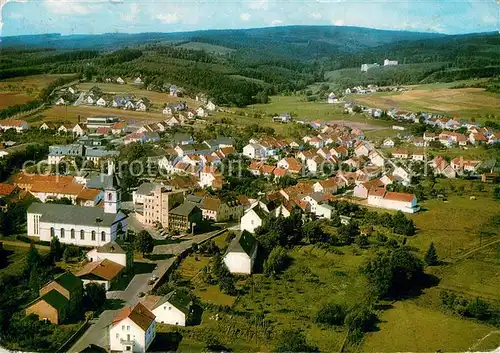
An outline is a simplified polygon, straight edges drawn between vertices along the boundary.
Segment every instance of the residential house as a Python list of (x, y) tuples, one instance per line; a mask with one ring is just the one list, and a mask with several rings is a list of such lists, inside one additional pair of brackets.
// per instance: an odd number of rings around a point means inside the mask
[(191, 300), (186, 292), (182, 290), (175, 290), (163, 296), (151, 295), (147, 295), (139, 301), (155, 315), (155, 321), (158, 323), (180, 326), (185, 326), (187, 325), (191, 309)]
[(235, 220), (241, 218), (244, 212), (244, 206), (237, 200), (231, 200), (227, 201), (216, 197), (207, 196), (203, 198), (201, 206), (203, 219), (212, 220), (216, 222), (230, 221)]
[(266, 150), (262, 145), (254, 143), (250, 143), (243, 147), (243, 155), (248, 157), (252, 159), (262, 159), (266, 158)]
[(392, 157), (398, 159), (408, 159), (409, 157), (409, 152), (406, 150), (396, 150), (392, 152)]
[(379, 179), (375, 179), (356, 185), (353, 192), (353, 196), (356, 197), (365, 199), (368, 198), (368, 195), (371, 189), (376, 188), (380, 188), (384, 187), (384, 183)]
[(39, 320), (46, 320), (57, 325), (61, 324), (67, 319), (81, 310), (83, 295), (83, 286), (82, 281), (69, 272), (65, 272), (53, 278), (55, 279), (42, 287), (39, 291), (39, 297), (28, 305), (25, 310), (27, 315), (33, 314), (38, 315)]
[(96, 283), (102, 285), (106, 290), (106, 291), (110, 290), (111, 286), (117, 282), (125, 268), (126, 267), (108, 259), (100, 259), (102, 260), (93, 261), (86, 264), (81, 270), (77, 272), (76, 276), (82, 280), (84, 287), (90, 283)]
[(65, 105), (66, 103), (66, 102), (63, 97), (60, 97), (56, 100), (55, 105), (59, 106), (61, 105)]
[(321, 180), (313, 184), (313, 191), (317, 193), (329, 193), (334, 194), (337, 192), (338, 188), (337, 180), (334, 178), (330, 178), (325, 180)]
[(456, 172), (451, 166), (443, 157), (439, 156), (437, 156), (430, 163), (434, 170), (435, 175), (442, 175), (448, 178), (456, 178)]
[(126, 252), (117, 242), (112, 241), (102, 246), (93, 249), (86, 253), (86, 257), (88, 261), (92, 262), (96, 262), (107, 259), (124, 267), (127, 268), (131, 266), (133, 261), (133, 251)]
[(223, 177), (222, 173), (218, 172), (216, 168), (211, 166), (204, 166), (200, 173), (200, 179), (199, 183), (200, 187), (204, 188), (206, 187), (210, 187), (213, 189), (221, 189), (223, 185)]
[(117, 83), (121, 85), (126, 84), (126, 81), (120, 77), (119, 76), (116, 80), (116, 84)]
[(378, 188), (380, 189), (372, 189), (369, 194), (368, 199), (368, 205), (381, 208), (400, 211), (407, 213), (414, 213), (418, 212), (420, 208), (417, 205), (417, 200), (415, 195), (406, 193), (392, 192), (388, 192), (384, 189)]
[(368, 158), (369, 158), (371, 163), (376, 166), (379, 167), (383, 167), (385, 164), (385, 159), (375, 150), (374, 150), (369, 153)]
[(277, 167), (281, 169), (284, 169), (293, 174), (300, 174), (300, 173), (302, 169), (302, 163), (301, 163), (296, 159), (292, 157), (287, 157), (289, 158), (284, 158), (277, 162)]
[(359, 157), (362, 156), (368, 156), (371, 150), (371, 148), (366, 142), (360, 141), (355, 145), (354, 151), (355, 155)]
[(317, 217), (325, 219), (331, 219), (332, 217), (336, 212), (334, 208), (334, 207), (331, 206), (325, 203), (323, 203), (318, 205), (317, 205), (315, 214), (316, 214)]
[(396, 145), (395, 144), (394, 140), (390, 138), (386, 138), (383, 142), (382, 145), (382, 147), (388, 148), (392, 148)]
[(306, 166), (310, 173), (315, 174), (322, 172), (325, 172), (324, 168), (326, 164), (326, 162), (324, 158), (319, 155), (316, 155), (306, 161)]
[(94, 103), (99, 106), (104, 107), (106, 106), (108, 102), (102, 97), (101, 97)]
[(174, 230), (182, 232), (189, 232), (193, 233), (196, 226), (201, 222), (202, 218), (202, 212), (200, 208), (196, 205), (190, 202), (185, 201), (184, 203), (177, 207), (169, 211), (169, 228), (171, 231)]
[(140, 353), (146, 353), (156, 336), (156, 326), (155, 315), (146, 307), (142, 303), (138, 303), (133, 306), (122, 309), (114, 319), (109, 327), (109, 345), (110, 351), (114, 351)]
[(6, 131), (12, 129), (16, 130), (18, 133), (29, 129), (29, 126), (27, 122), (22, 120), (0, 120), (0, 130), (2, 131)]
[(461, 157), (457, 157), (453, 159), (452, 160), (450, 165), (456, 172), (460, 173), (467, 172), (472, 173), (476, 173), (478, 167), (481, 163), (481, 161), (477, 160), (466, 160)]
[(264, 208), (259, 204), (246, 210), (244, 214), (240, 220), (240, 229), (243, 231), (247, 231), (254, 234), (255, 229), (263, 225), (264, 221), (269, 216), (269, 211)]
[(237, 274), (251, 274), (257, 253), (258, 249), (258, 243), (254, 236), (248, 230), (242, 230), (231, 242), (223, 258), (223, 260), (230, 273)]

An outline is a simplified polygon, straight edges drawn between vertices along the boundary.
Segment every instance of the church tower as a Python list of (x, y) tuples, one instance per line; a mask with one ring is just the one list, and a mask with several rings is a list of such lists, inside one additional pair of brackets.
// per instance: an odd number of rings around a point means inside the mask
[(109, 160), (108, 163), (108, 173), (105, 177), (104, 196), (104, 212), (116, 214), (121, 208), (121, 189), (117, 178), (114, 172), (114, 165), (113, 161)]

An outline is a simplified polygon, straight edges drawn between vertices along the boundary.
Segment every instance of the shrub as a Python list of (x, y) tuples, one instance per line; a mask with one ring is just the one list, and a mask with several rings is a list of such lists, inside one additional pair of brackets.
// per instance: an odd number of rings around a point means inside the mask
[(286, 267), (288, 263), (289, 259), (286, 251), (282, 246), (278, 246), (273, 249), (264, 263), (264, 273), (269, 276), (273, 276), (278, 274), (282, 272)]
[(317, 313), (315, 317), (315, 322), (317, 323), (331, 325), (339, 326), (344, 324), (344, 320), (346, 315), (345, 310), (342, 306), (338, 304), (331, 303), (323, 306)]

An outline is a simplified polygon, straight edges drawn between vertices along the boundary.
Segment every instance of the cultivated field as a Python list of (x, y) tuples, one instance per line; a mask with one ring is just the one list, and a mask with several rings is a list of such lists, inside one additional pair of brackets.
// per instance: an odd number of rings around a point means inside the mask
[(0, 109), (15, 105), (27, 103), (28, 101), (36, 99), (39, 92), (45, 87), (56, 79), (66, 75), (36, 75), (32, 76), (20, 77), (0, 81)]
[(430, 84), (417, 86), (410, 91), (394, 93), (377, 93), (366, 95), (350, 95), (349, 98), (363, 105), (389, 110), (394, 108), (405, 111), (422, 111), (440, 113), (459, 118), (469, 119), (474, 117), (478, 122), (487, 115), (492, 114), (498, 114), (498, 109), (500, 106), (500, 94), (486, 92), (484, 88), (468, 88), (454, 89), (446, 88), (441, 85)]

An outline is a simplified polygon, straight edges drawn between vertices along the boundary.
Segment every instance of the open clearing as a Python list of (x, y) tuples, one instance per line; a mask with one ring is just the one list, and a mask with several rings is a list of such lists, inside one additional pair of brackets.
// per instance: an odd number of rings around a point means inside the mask
[(235, 51), (235, 49), (233, 49), (221, 46), (211, 44), (207, 43), (197, 42), (189, 42), (178, 46), (176, 47), (185, 49), (194, 50), (199, 50), (204, 51), (210, 53), (223, 54), (227, 54), (231, 53)]
[(362, 96), (358, 95), (351, 95), (350, 98), (361, 104), (369, 106), (388, 110), (394, 108), (405, 111), (424, 111), (445, 114), (459, 118), (479, 118), (479, 115), (492, 114), (498, 113), (500, 106), (500, 94), (486, 92), (484, 88), (463, 88), (459, 89), (437, 88), (433, 85), (421, 85), (412, 90), (398, 93), (376, 93)]
[[(495, 328), (480, 324), (470, 320), (466, 320), (415, 305), (412, 301), (394, 302), (393, 307), (383, 312), (380, 317), (381, 321), (378, 326), (380, 331), (367, 334), (361, 351), (370, 352), (435, 352), (440, 349), (447, 352), (455, 352), (466, 351), (482, 338), (495, 330)], [(500, 336), (496, 336), (480, 347), (491, 350), (500, 346)]]
[(25, 93), (29, 91), (28, 95), (36, 96), (38, 92), (44, 88), (49, 84), (57, 79), (61, 77), (70, 76), (75, 74), (70, 74), (66, 75), (62, 74), (48, 74), (46, 75), (36, 75), (21, 77), (12, 78), (0, 81), (0, 91), (22, 92)]
[(23, 93), (19, 92), (14, 92), (8, 91), (6, 92), (0, 92), (0, 109), (6, 108), (7, 107), (26, 103), (33, 99), (27, 95)]

